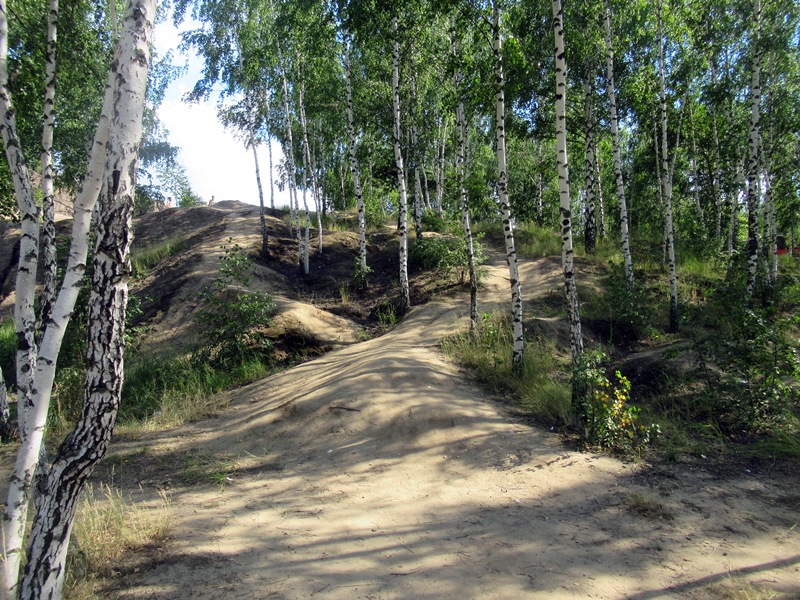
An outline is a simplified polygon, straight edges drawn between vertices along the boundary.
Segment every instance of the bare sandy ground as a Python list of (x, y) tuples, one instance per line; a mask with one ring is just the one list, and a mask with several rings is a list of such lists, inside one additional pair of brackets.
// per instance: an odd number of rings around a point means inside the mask
[[(465, 325), (466, 299), (458, 295), (415, 308), (394, 330), (379, 338), (343, 347), (318, 359), (230, 393), (231, 408), (217, 417), (133, 441), (116, 442), (110, 457), (117, 483), (138, 501), (155, 501), (161, 488), (171, 495), (175, 521), (170, 540), (159, 555), (119, 579), (115, 593), (124, 599), (397, 598), (718, 598), (738, 588), (767, 589), (782, 598), (800, 598), (800, 496), (797, 473), (739, 465), (722, 472), (696, 460), (656, 466), (567, 450), (555, 434), (519, 422), (505, 407), (486, 397), (439, 354), (438, 340)], [(545, 259), (524, 265), (525, 300), (559, 291), (558, 260)], [(482, 293), (482, 308), (507, 299), (507, 270), (495, 260)], [(186, 465), (200, 459), (217, 467), (219, 483), (186, 483)], [(635, 512), (645, 501), (658, 510)]]

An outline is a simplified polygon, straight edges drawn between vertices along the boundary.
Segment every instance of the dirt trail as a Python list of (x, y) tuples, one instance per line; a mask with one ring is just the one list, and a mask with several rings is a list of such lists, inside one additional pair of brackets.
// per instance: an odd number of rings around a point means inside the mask
[[(170, 490), (176, 526), (164, 554), (119, 580), (120, 598), (184, 599), (255, 598), (595, 598), (720, 597), (710, 585), (736, 574), (788, 597), (800, 597), (800, 540), (797, 525), (800, 496), (792, 478), (758, 472), (708, 473), (699, 462), (654, 469), (565, 449), (556, 435), (520, 423), (461, 376), (437, 351), (438, 340), (466, 324), (466, 299), (460, 295), (415, 308), (394, 330), (381, 337), (347, 347), (231, 393), (231, 408), (218, 417), (132, 442), (117, 442), (111, 454), (117, 481), (139, 500), (153, 500), (161, 487)], [(522, 265), (526, 300), (559, 289), (558, 260), (543, 259)], [(494, 302), (506, 302), (508, 274), (495, 255), (481, 296), (481, 311)], [(217, 463), (223, 485), (181, 483), (188, 457)], [(630, 511), (632, 494), (661, 503), (667, 517), (637, 515)]]

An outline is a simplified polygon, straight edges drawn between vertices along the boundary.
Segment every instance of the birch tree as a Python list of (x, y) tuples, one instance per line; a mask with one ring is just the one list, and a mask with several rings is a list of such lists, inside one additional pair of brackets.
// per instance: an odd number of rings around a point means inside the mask
[[(456, 66), (453, 77), (456, 100), (456, 123), (457, 143), (456, 170), (461, 206), (461, 222), (466, 244), (470, 286), (470, 330), (475, 334), (478, 326), (477, 290), (477, 276), (475, 262), (473, 238), (471, 228), (471, 217), (466, 186), (466, 136), (465, 111), (461, 88), (461, 81), (462, 77), (460, 67)], [(458, 47), (454, 20), (452, 31), (452, 51), (454, 60), (458, 62)]]
[(359, 231), (359, 268), (362, 275), (367, 273), (366, 250), (366, 223), (364, 199), (359, 176), (359, 167), (356, 152), (356, 140), (354, 120), (352, 84), (352, 75), (350, 63), (350, 41), (345, 34), (344, 45), (344, 59), (347, 101), (347, 110), (350, 168), (352, 175), (357, 204)]
[(512, 340), (512, 367), (517, 370), (522, 368), (524, 347), (522, 315), (522, 302), (517, 259), (508, 189), (508, 177), (506, 156), (505, 105), (505, 84), (503, 67), (502, 44), (498, 0), (493, 0), (492, 10), (493, 58), (495, 79), (496, 137), (496, 156), (498, 168), (498, 192), (506, 250), (506, 261), (508, 266), (511, 290)]
[(610, 0), (605, 0), (605, 35), (606, 57), (607, 92), (609, 99), (609, 114), (612, 137), (612, 156), (617, 196), (619, 204), (620, 216), (620, 233), (626, 282), (629, 290), (633, 288), (635, 280), (630, 245), (628, 215), (623, 177), (616, 95), (613, 64), (614, 60), (612, 24), (612, 13)]
[(392, 65), (393, 128), (393, 144), (399, 196), (399, 264), (401, 296), (400, 307), (401, 314), (410, 307), (410, 292), (408, 274), (408, 235), (407, 212), (407, 197), (404, 166), (401, 145), (401, 138), (400, 83), (399, 67), (400, 55), (400, 46), (398, 30), (398, 16), (393, 16), (392, 21), (393, 44)]
[(670, 292), (669, 330), (675, 333), (678, 329), (678, 297), (673, 218), (672, 185), (672, 173), (669, 162), (668, 125), (664, 57), (663, 14), (663, 2), (659, 0), (657, 12), (658, 26), (658, 54), (659, 78), (660, 82), (659, 93), (661, 112), (661, 175), (665, 209), (666, 244), (668, 261)]
[[(38, 235), (31, 183), (17, 132), (14, 110), (8, 87), (7, 58), (8, 23), (5, 0), (0, 0), (0, 125), (22, 218), (22, 245), (17, 281), (18, 393), (21, 444), (10, 486), (3, 523), (3, 596), (59, 598), (63, 588), (64, 564), (74, 508), (79, 494), (94, 465), (104, 455), (116, 414), (122, 382), (123, 341), (134, 185), (156, 0), (133, 0), (125, 14), (101, 114), (90, 153), (87, 174), (76, 199), (70, 250), (64, 279), (38, 348), (35, 343), (33, 305)], [(66, 438), (50, 468), (39, 462), (58, 352), (85, 273), (89, 226), (94, 207), (102, 188), (103, 192), (95, 253), (93, 289), (90, 300), (90, 339), (87, 354), (87, 378), (83, 415), (75, 431)], [(36, 468), (42, 470), (36, 512), (28, 543), (27, 561), (21, 583), (19, 579), (20, 557)]]
[(750, 100), (749, 151), (747, 178), (748, 241), (747, 246), (747, 266), (748, 270), (747, 297), (751, 298), (755, 289), (758, 267), (759, 250), (758, 219), (758, 208), (759, 200), (757, 191), (759, 175), (760, 119), (761, 87), (760, 83), (761, 63), (761, 0), (753, 0), (753, 20), (751, 50), (752, 54), (751, 65)]
[(574, 254), (572, 236), (571, 203), (569, 185), (569, 173), (567, 155), (566, 112), (566, 68), (564, 34), (563, 12), (561, 0), (554, 0), (552, 4), (555, 45), (556, 99), (556, 126), (557, 160), (560, 206), (560, 229), (562, 241), (562, 268), (564, 280), (566, 305), (570, 330), (570, 340), (573, 365), (577, 366), (579, 358), (583, 352), (583, 345), (578, 297), (574, 273)]

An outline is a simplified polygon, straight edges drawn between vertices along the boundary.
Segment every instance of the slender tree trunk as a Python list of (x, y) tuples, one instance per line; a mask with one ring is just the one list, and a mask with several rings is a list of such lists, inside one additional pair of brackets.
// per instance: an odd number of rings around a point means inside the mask
[[(60, 598), (63, 588), (65, 562), (74, 511), (81, 491), (94, 466), (105, 454), (116, 417), (122, 386), (125, 311), (126, 307), (136, 166), (142, 131), (142, 117), (156, 0), (133, 0), (125, 15), (112, 72), (114, 79), (114, 107), (102, 185), (103, 193), (95, 252), (93, 286), (89, 302), (87, 368), (84, 407), (76, 428), (63, 442), (40, 490), (41, 496), (31, 531), (26, 563), (19, 593), (21, 598)], [(43, 344), (47, 343), (48, 327)]]
[(573, 365), (577, 367), (580, 356), (583, 352), (583, 345), (579, 304), (573, 264), (574, 258), (571, 223), (571, 207), (567, 153), (566, 114), (566, 73), (565, 50), (563, 32), (564, 26), (561, 0), (554, 0), (552, 5), (553, 9), (553, 25), (555, 37), (556, 105), (557, 167), (558, 171), (562, 246), (562, 262), (567, 310), (570, 329), (571, 348)]
[(689, 98), (689, 113), (692, 148), (692, 154), (690, 162), (690, 166), (692, 178), (692, 196), (698, 215), (698, 219), (701, 226), (701, 232), (705, 239), (706, 235), (705, 214), (700, 198), (699, 179), (697, 164), (697, 151), (695, 127), (693, 113), (692, 100)]
[[(778, 268), (777, 227), (776, 208), (775, 201), (772, 191), (772, 187), (770, 163), (767, 153), (764, 153), (763, 144), (761, 146), (761, 154), (763, 157), (763, 171), (764, 191), (765, 213), (765, 234), (764, 244), (767, 249), (767, 266), (766, 271), (767, 281), (770, 286), (774, 286), (777, 280)], [(770, 134), (770, 138), (774, 137)]]
[(522, 370), (524, 348), (522, 314), (522, 302), (511, 210), (508, 193), (508, 179), (506, 159), (505, 124), (505, 96), (499, 9), (497, 0), (493, 0), (493, 53), (496, 88), (496, 149), (499, 185), (498, 189), (506, 249), (506, 259), (508, 267), (511, 288), (512, 338), (513, 342), (512, 363), (514, 370)]
[[(269, 168), (270, 194), (270, 207), (274, 212), (275, 208), (275, 189), (274, 180), (273, 161), (271, 140), (272, 138), (268, 130), (267, 143), (268, 148)], [(265, 113), (269, 115), (269, 92), (268, 89), (265, 93)]]
[[(261, 246), (260, 254), (263, 261), (269, 259), (268, 234), (265, 212), (264, 196), (257, 150), (257, 140), (253, 128), (252, 121), (248, 121), (249, 130), (250, 146), (252, 150), (255, 167), (255, 173), (260, 205)], [(248, 119), (251, 119), (249, 114)]]
[(421, 159), (421, 163), (420, 168), (422, 180), (422, 187), (424, 203), (425, 210), (430, 210), (431, 208), (428, 179), (425, 159), (424, 155)]
[[(467, 260), (469, 273), (470, 291), (470, 331), (476, 334), (478, 326), (477, 285), (477, 275), (474, 254), (473, 237), (471, 231), (471, 218), (465, 181), (466, 177), (466, 168), (465, 155), (466, 151), (464, 105), (461, 95), (461, 72), (457, 67), (454, 74), (454, 86), (456, 98), (456, 128), (458, 148), (458, 153), (456, 159), (456, 172), (461, 200), (461, 219), (467, 250)], [(452, 25), (452, 49), (454, 60), (458, 60), (458, 51), (454, 21)]]
[(595, 250), (597, 234), (597, 223), (595, 197), (595, 153), (593, 98), (593, 87), (590, 81), (592, 77), (589, 75), (587, 80), (584, 84), (584, 90), (585, 112), (584, 116), (585, 136), (585, 199), (586, 209), (584, 235), (585, 251), (590, 254)]
[[(315, 170), (313, 168), (313, 164), (309, 142), (304, 100), (304, 84), (299, 85), (299, 106), (305, 153), (304, 160), (306, 164), (306, 171), (310, 170), (312, 190), (315, 206), (319, 206), (319, 193)], [(318, 248), (320, 255), (322, 252), (322, 247), (321, 224), (320, 223), (319, 243)], [(310, 220), (305, 197), (304, 195), (304, 202), (306, 213), (306, 220)], [(306, 236), (310, 236), (307, 231)], [(319, 216), (319, 209), (317, 213)]]
[(594, 154), (595, 158), (595, 174), (597, 194), (598, 217), (598, 234), (601, 239), (605, 238), (606, 233), (604, 201), (600, 165), (600, 161), (597, 140), (595, 140), (595, 150)]
[(760, 171), (759, 167), (760, 113), (761, 89), (760, 80), (761, 60), (760, 41), (761, 15), (761, 5), (760, 0), (754, 0), (753, 24), (754, 28), (753, 38), (751, 42), (752, 54), (750, 95), (751, 99), (751, 116), (749, 134), (749, 156), (747, 176), (748, 240), (747, 250), (748, 258), (748, 274), (747, 297), (751, 299), (755, 289), (758, 265), (759, 247), (758, 224), (758, 210), (759, 200), (757, 190), (757, 179)]
[(613, 164), (615, 176), (616, 190), (620, 211), (620, 223), (621, 241), (626, 281), (628, 289), (632, 289), (634, 285), (634, 273), (630, 248), (629, 229), (629, 221), (623, 180), (620, 141), (613, 70), (613, 41), (611, 21), (612, 17), (610, 1), (605, 0), (605, 36), (607, 83), (607, 91), (609, 99), (613, 154)]
[(535, 184), (537, 190), (536, 219), (537, 223), (541, 228), (544, 224), (544, 215), (543, 176), (540, 172), (536, 178)]
[(410, 306), (410, 292), (408, 276), (408, 240), (407, 217), (407, 197), (405, 177), (401, 147), (400, 83), (399, 78), (399, 56), (400, 52), (398, 30), (398, 20), (396, 16), (392, 19), (392, 29), (394, 38), (393, 47), (393, 69), (392, 73), (394, 132), (394, 151), (398, 182), (399, 200), (399, 229), (400, 233), (399, 262), (401, 297), (399, 310), (402, 315)]
[(57, 26), (58, 18), (58, 0), (49, 0), (47, 42), (45, 52), (46, 71), (45, 96), (42, 118), (43, 127), (41, 156), (43, 204), (43, 221), (42, 236), (43, 272), (44, 278), (41, 299), (40, 321), (42, 330), (49, 319), (56, 293), (57, 279), (57, 265), (54, 196), (53, 141), (53, 132), (55, 121), (56, 59)]
[(436, 207), (439, 217), (443, 215), (444, 174), (445, 170), (446, 145), (447, 135), (447, 120), (443, 119), (442, 127), (441, 144), (438, 159), (438, 164), (439, 162), (436, 196)]
[(303, 189), (302, 193), (303, 203), (303, 207), (305, 214), (305, 219), (304, 238), (302, 250), (302, 263), (304, 274), (308, 275), (310, 271), (310, 232), (311, 222), (308, 208), (307, 195), (308, 179), (307, 174), (309, 169), (308, 150), (304, 140), (303, 169)]
[(346, 80), (349, 146), (350, 166), (357, 202), (359, 230), (359, 265), (361, 274), (366, 275), (367, 264), (366, 259), (366, 224), (364, 199), (360, 183), (358, 162), (356, 154), (356, 148), (352, 88), (352, 79), (349, 55), (349, 39), (344, 44), (344, 60)]
[(667, 244), (669, 268), (670, 294), (669, 328), (670, 332), (678, 332), (678, 295), (674, 240), (672, 196), (672, 177), (669, 165), (667, 114), (663, 49), (663, 21), (662, 14), (663, 2), (659, 0), (658, 7), (659, 62), (660, 84), (661, 121), (662, 129), (662, 174), (666, 214)]

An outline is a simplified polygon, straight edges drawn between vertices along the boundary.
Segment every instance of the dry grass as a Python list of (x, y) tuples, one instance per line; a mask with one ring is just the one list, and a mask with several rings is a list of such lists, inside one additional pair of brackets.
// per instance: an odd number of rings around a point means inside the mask
[(104, 597), (98, 593), (102, 578), (113, 576), (122, 565), (123, 558), (128, 554), (162, 542), (166, 537), (172, 523), (172, 511), (169, 497), (163, 492), (157, 506), (135, 504), (124, 498), (121, 492), (106, 485), (101, 485), (98, 492), (90, 488), (81, 500), (77, 509), (72, 532), (70, 554), (68, 560), (65, 598), (79, 600)]

